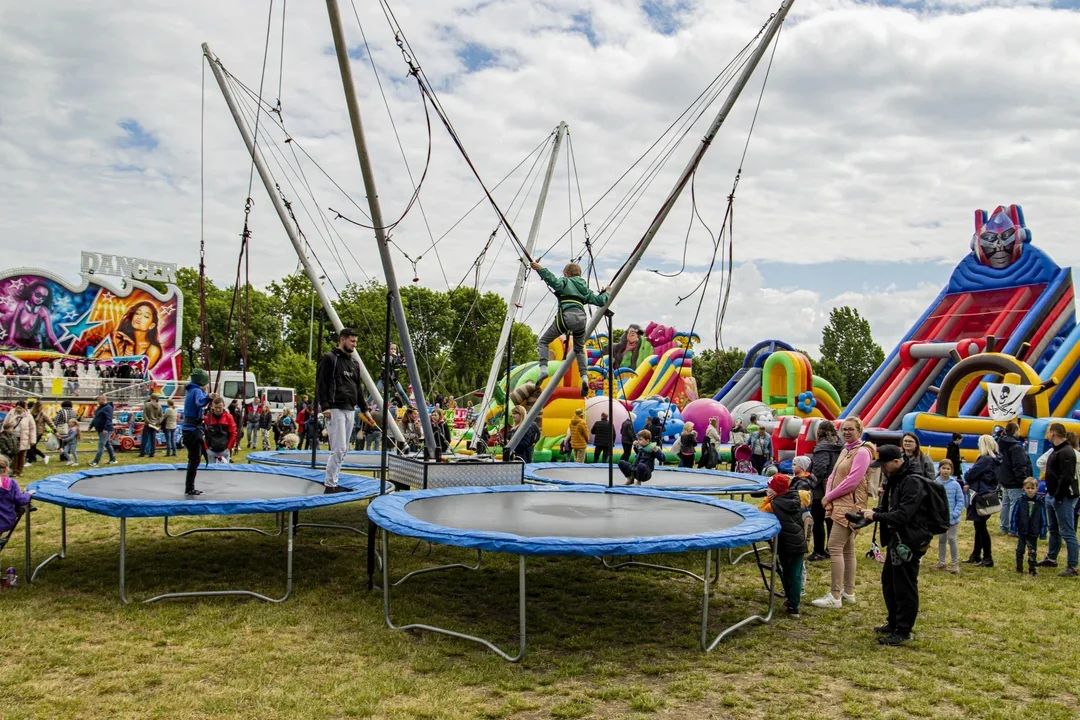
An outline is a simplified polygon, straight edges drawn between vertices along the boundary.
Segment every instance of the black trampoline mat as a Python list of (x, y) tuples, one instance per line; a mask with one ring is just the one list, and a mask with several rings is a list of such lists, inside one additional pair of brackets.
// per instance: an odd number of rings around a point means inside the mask
[[(380, 463), (380, 454), (361, 451), (349, 451), (344, 460), (344, 465), (357, 465), (378, 467)], [(274, 459), (287, 460), (291, 463), (310, 463), (311, 453), (306, 451), (301, 453), (271, 452), (265, 453), (265, 456)], [(316, 451), (315, 456), (316, 464), (325, 466), (332, 454), (327, 451)]]
[[(300, 478), (274, 474), (254, 472), (216, 471), (212, 469), (200, 469), (196, 478), (196, 487), (204, 493), (196, 498), (200, 501), (243, 501), (317, 495), (324, 494), (324, 484)], [(90, 497), (131, 500), (178, 501), (189, 499), (184, 494), (185, 470), (165, 470), (127, 473), (92, 477), (77, 481), (68, 487), (70, 492)]]
[(564, 492), (498, 492), (440, 496), (414, 500), (405, 505), (405, 511), (419, 520), (454, 529), (505, 533), (526, 537), (607, 538), (657, 537), (700, 534), (734, 527), (745, 521), (738, 513), (719, 507), (699, 502), (616, 493)]
[[(672, 487), (683, 488), (724, 488), (749, 484), (747, 479), (716, 474), (696, 473), (687, 473), (657, 469), (653, 472), (651, 479), (645, 482), (644, 486), (659, 489)], [(529, 474), (535, 477), (565, 482), (604, 485), (608, 485), (608, 468), (602, 465), (595, 467), (585, 467), (545, 468), (534, 470)], [(617, 466), (613, 468), (614, 483), (619, 486), (627, 481)]]

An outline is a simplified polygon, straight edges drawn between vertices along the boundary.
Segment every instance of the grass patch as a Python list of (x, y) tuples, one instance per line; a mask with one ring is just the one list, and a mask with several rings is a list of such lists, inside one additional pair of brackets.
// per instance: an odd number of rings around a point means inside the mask
[[(381, 594), (366, 590), (365, 539), (306, 528), (296, 538), (294, 597), (279, 606), (222, 597), (122, 607), (117, 597), (118, 520), (72, 511), (68, 516), (68, 557), (45, 568), (36, 583), (0, 593), (0, 688), (7, 718), (312, 718), (369, 718), (451, 720), (470, 718), (923, 718), (998, 718), (1005, 720), (1078, 717), (1080, 611), (1073, 602), (1080, 584), (1049, 572), (1034, 579), (1011, 571), (1012, 542), (995, 534), (996, 569), (968, 568), (957, 577), (923, 566), (921, 612), (913, 644), (900, 648), (879, 648), (870, 629), (884, 618), (877, 563), (862, 557), (870, 536), (859, 537), (858, 605), (825, 612), (808, 604), (827, 588), (828, 566), (812, 565), (801, 620), (778, 617), (768, 626), (748, 627), (706, 655), (698, 649), (700, 586), (692, 580), (648, 571), (606, 571), (588, 559), (529, 558), (529, 647), (524, 661), (512, 666), (474, 644), (432, 634), (392, 632), (383, 623)], [(160, 520), (130, 520), (128, 524), (128, 592), (135, 600), (168, 591), (244, 587), (277, 596), (284, 583), (285, 540), (242, 533), (165, 538)], [(482, 570), (427, 574), (394, 590), (394, 621), (429, 623), (488, 638), (505, 649), (517, 647), (517, 558), (487, 553)], [(760, 610), (766, 597), (753, 565), (722, 566), (710, 632)], [(441, 546), (429, 549), (398, 538), (391, 544), (394, 576), (430, 565), (474, 560), (470, 552)], [(35, 564), (54, 552), (59, 542), (60, 512), (43, 503), (33, 519)], [(363, 502), (311, 512), (304, 520), (355, 525), (365, 521)], [(241, 518), (180, 518), (171, 529), (246, 524), (271, 529), (270, 516)], [(23, 537), (18, 531), (1, 559), (23, 575)], [(67, 469), (52, 464), (29, 467), (22, 484)], [(662, 560), (701, 572), (702, 555), (691, 554)], [(971, 551), (971, 527), (961, 526), (962, 552)]]

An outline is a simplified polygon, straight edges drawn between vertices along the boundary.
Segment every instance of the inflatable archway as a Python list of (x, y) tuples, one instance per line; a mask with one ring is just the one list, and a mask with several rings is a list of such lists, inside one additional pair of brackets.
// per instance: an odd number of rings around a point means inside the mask
[[(969, 387), (989, 375), (1001, 378), (1003, 382), (1039, 386), (1042, 382), (1037, 372), (1028, 364), (1010, 355), (999, 353), (981, 353), (964, 359), (954, 365), (942, 381), (938, 395), (936, 408), (938, 413), (947, 417), (956, 418), (960, 416), (962, 404), (966, 400)], [(1023, 400), (1023, 415), (1031, 417), (1046, 417), (1049, 413), (1049, 398), (1047, 393), (1029, 393)]]

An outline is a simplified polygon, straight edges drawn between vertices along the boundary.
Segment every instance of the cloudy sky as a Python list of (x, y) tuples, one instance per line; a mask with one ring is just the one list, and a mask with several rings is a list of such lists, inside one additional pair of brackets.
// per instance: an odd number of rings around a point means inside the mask
[[(831, 307), (850, 303), (869, 317), (878, 340), (889, 349), (936, 295), (969, 246), (975, 209), (1022, 203), (1035, 241), (1064, 266), (1080, 261), (1073, 222), (1080, 210), (1080, 2), (1042, 2), (798, 0), (780, 37), (735, 201), (734, 277), (723, 341), (744, 347), (768, 337), (815, 349)], [(237, 80), (258, 91), (270, 25), (263, 98), (280, 106), (294, 146), (265, 117), (261, 121), (272, 169), (333, 284), (382, 276), (372, 232), (318, 215), (331, 207), (363, 220), (353, 201), (366, 206), (324, 4), (261, 0), (144, 2), (54, 0), (0, 5), (0, 236), (4, 266), (43, 267), (74, 278), (83, 248), (196, 265), (200, 235), (205, 234), (209, 273), (219, 284), (233, 281), (251, 164), (221, 95), (203, 64), (199, 43), (206, 41)], [(562, 119), (570, 125), (578, 179), (560, 157), (538, 243), (554, 267), (581, 250), (577, 186), (587, 207), (599, 199), (725, 66), (778, 6), (773, 0), (394, 0), (391, 7), (484, 180), (492, 186), (524, 160), (495, 194), (525, 238), (538, 192), (530, 154)], [(423, 103), (377, 2), (344, 3), (341, 8), (385, 216), (398, 218), (413, 190), (391, 118), (414, 177), (419, 179), (428, 145)], [(470, 269), (496, 224), (491, 208), (483, 204), (447, 233), (483, 195), (443, 128), (433, 119), (432, 160), (420, 201), (394, 231), (396, 269), (404, 284), (413, 279), (412, 256), (421, 283), (438, 289), (474, 282)], [(707, 272), (713, 240), (699, 224), (687, 234), (692, 208), (686, 193), (615, 305), (620, 324), (653, 320), (689, 330), (698, 298), (675, 305)], [(602, 279), (607, 283), (639, 238), (702, 134), (698, 124), (616, 230), (598, 231), (641, 171), (640, 165), (589, 214)], [(701, 166), (696, 182), (697, 211), (713, 231), (718, 230), (764, 77), (762, 65)], [(252, 195), (252, 280), (262, 285), (296, 268), (296, 257), (256, 176)], [(514, 248), (498, 235), (479, 272), (485, 288), (507, 295), (516, 269)], [(710, 346), (721, 273), (714, 273), (696, 329)], [(523, 316), (544, 297), (536, 282), (530, 285)], [(539, 326), (551, 303), (543, 302), (528, 321)]]

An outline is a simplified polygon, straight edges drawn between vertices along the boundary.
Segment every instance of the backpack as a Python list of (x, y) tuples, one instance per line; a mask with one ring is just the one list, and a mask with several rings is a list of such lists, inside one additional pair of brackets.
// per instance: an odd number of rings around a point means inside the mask
[(221, 453), (228, 450), (230, 433), (227, 425), (220, 423), (206, 424), (205, 431), (206, 440), (209, 449), (217, 453)]
[(921, 520), (928, 531), (934, 535), (946, 533), (950, 528), (950, 514), (947, 493), (943, 484), (920, 477), (924, 485), (926, 492), (917, 512), (917, 517)]

